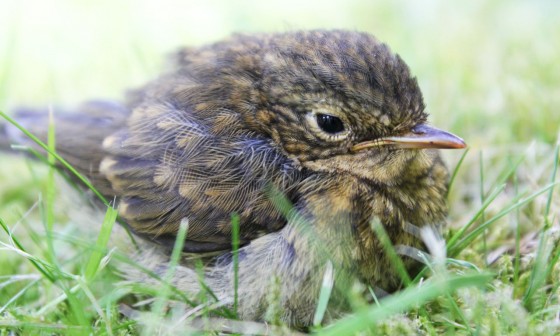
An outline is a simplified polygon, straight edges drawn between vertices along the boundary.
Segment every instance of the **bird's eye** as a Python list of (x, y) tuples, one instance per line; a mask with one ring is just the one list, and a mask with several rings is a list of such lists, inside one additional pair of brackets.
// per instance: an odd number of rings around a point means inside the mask
[(344, 131), (344, 125), (341, 119), (337, 117), (331, 115), (325, 114), (317, 114), (316, 117), (317, 123), (320, 128), (327, 133), (332, 134), (336, 134)]

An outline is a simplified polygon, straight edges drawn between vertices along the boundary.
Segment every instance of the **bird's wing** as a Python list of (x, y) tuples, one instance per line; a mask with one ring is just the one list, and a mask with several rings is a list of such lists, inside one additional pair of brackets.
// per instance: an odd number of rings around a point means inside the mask
[(240, 221), (240, 240), (243, 244), (265, 233), (278, 230), (287, 223), (268, 196), (268, 190), (273, 188), (289, 194), (299, 178), (299, 172), (289, 164), (288, 159), (279, 153), (267, 139), (248, 132), (240, 124), (239, 115), (229, 110), (218, 110), (205, 119), (183, 108), (177, 108), (171, 102), (161, 103), (151, 101), (137, 106), (128, 119), (126, 126), (104, 140), (103, 147), (107, 155), (100, 163), (100, 173), (110, 181), (115, 194), (120, 197), (119, 216), (137, 233), (164, 244), (174, 241), (181, 222), (188, 221), (187, 239), (184, 249), (189, 252), (207, 252), (230, 249), (232, 242), (232, 214), (238, 214)]

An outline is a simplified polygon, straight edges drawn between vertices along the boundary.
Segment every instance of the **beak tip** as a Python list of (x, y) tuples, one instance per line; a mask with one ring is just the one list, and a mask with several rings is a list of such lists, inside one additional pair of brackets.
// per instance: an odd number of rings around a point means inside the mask
[[(467, 147), (467, 145), (463, 139), (451, 133), (426, 125), (421, 125), (422, 135), (418, 139), (423, 139), (427, 143), (429, 140), (430, 144), (425, 147), (429, 147), (443, 149), (463, 149)], [(418, 141), (422, 142), (422, 140)]]
[(463, 149), (468, 147), (468, 146), (463, 139), (460, 138), (459, 137), (457, 142), (453, 148), (456, 149)]

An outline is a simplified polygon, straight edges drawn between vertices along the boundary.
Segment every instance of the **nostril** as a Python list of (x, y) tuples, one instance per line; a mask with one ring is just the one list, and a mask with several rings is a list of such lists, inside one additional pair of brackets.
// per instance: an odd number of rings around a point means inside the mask
[(412, 132), (416, 134), (425, 134), (428, 127), (424, 124), (418, 124), (412, 128)]

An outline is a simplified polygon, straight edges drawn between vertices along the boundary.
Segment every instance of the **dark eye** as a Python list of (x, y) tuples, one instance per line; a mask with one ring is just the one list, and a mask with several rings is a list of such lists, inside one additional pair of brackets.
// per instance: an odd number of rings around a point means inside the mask
[(330, 134), (335, 134), (344, 131), (344, 125), (340, 118), (331, 115), (323, 114), (317, 114), (316, 117), (318, 126), (324, 131)]

